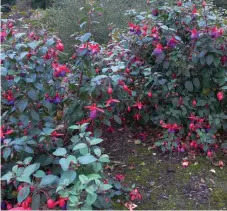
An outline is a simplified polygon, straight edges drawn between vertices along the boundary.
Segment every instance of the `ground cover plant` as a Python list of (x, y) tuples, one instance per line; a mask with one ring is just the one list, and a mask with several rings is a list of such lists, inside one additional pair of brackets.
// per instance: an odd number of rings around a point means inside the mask
[[(113, 176), (107, 174), (110, 160), (101, 144), (106, 133), (113, 133), (118, 129), (143, 127), (143, 131), (137, 134), (137, 143), (145, 141), (151, 128), (157, 128), (159, 132), (157, 137), (151, 144), (151, 149), (166, 153), (197, 153), (208, 157), (212, 162), (218, 153), (224, 153), (227, 148), (226, 140), (218, 137), (224, 136), (227, 126), (226, 101), (227, 78), (227, 58), (226, 27), (224, 19), (217, 14), (211, 4), (204, 1), (195, 2), (185, 2), (179, 1), (170, 6), (165, 2), (147, 1), (147, 11), (127, 10), (126, 15), (130, 21), (125, 29), (113, 29), (108, 44), (102, 45), (94, 41), (94, 36), (90, 31), (95, 15), (99, 15), (97, 4), (91, 2), (86, 16), (80, 30), (71, 36), (74, 40), (73, 55), (67, 56), (64, 43), (56, 36), (39, 26), (35, 27), (21, 19), (2, 19), (1, 26), (1, 94), (2, 104), (1, 113), (2, 189), (2, 209), (34, 209), (109, 209), (119, 200), (130, 210), (134, 209), (142, 198), (140, 191), (134, 184), (125, 184), (123, 175), (118, 173)], [(226, 164), (221, 160), (214, 165), (223, 168)], [(186, 168), (190, 162), (185, 159), (182, 164)]]

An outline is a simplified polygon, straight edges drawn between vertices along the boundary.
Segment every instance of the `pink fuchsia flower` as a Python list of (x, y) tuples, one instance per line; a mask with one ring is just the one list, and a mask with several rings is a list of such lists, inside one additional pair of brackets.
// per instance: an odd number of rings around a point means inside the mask
[(142, 199), (142, 195), (140, 194), (138, 189), (137, 188), (135, 189), (131, 191), (130, 190), (129, 196), (130, 194), (130, 198), (132, 201), (137, 200), (141, 200)]
[(120, 182), (122, 182), (125, 178), (125, 176), (121, 174), (116, 174), (115, 176), (115, 180), (116, 180)]
[(120, 101), (116, 99), (113, 99), (111, 96), (110, 99), (109, 98), (106, 102), (106, 106), (109, 106), (114, 103), (120, 103)]
[(221, 36), (220, 31), (217, 27), (218, 26), (214, 26), (211, 30), (210, 34), (212, 38), (214, 38), (215, 39), (220, 37)]
[(138, 121), (139, 119), (140, 121), (141, 115), (137, 113), (137, 114), (134, 115), (134, 119)]
[(224, 93), (222, 92), (218, 92), (217, 95), (218, 100), (221, 101), (224, 99)]
[(141, 102), (137, 101), (133, 106), (133, 107), (137, 107), (140, 111), (142, 109), (143, 105)]
[(172, 48), (173, 48), (177, 45), (178, 41), (174, 38), (176, 37), (172, 37), (168, 42), (167, 45)]
[(14, 130), (10, 129), (5, 130), (4, 125), (2, 125), (0, 129), (0, 138), (3, 139), (5, 138), (5, 135), (8, 135), (14, 132)]
[(178, 7), (182, 6), (182, 1), (180, 0), (178, 2), (177, 0), (177, 5)]
[(160, 56), (158, 55), (162, 54), (163, 50), (163, 46), (161, 44), (157, 44), (157, 45), (152, 54), (156, 56)]
[(194, 40), (198, 39), (199, 38), (199, 34), (197, 30), (196, 29), (192, 29), (191, 32), (191, 39)]

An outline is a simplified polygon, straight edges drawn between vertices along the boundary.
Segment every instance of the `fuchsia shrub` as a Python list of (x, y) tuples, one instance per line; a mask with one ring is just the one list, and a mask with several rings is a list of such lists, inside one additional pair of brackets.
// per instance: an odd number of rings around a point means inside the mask
[[(67, 64), (61, 64), (60, 59), (65, 46), (56, 36), (50, 36), (43, 30), (34, 31), (28, 26), (19, 26), (11, 20), (2, 20), (1, 27), (2, 50), (1, 54), (2, 100), (1, 132), (2, 154), (4, 161), (2, 168), (2, 188), (6, 191), (4, 205), (8, 209), (12, 208), (12, 198), (15, 207), (26, 209), (39, 209), (44, 205), (49, 208), (76, 209), (108, 208), (111, 204), (111, 199), (116, 195), (125, 195), (128, 201), (141, 200), (141, 195), (137, 189), (132, 190), (123, 184), (124, 175), (118, 174), (113, 178), (106, 178), (103, 174), (103, 165), (109, 161), (108, 157), (98, 145), (102, 141), (102, 129), (112, 133), (117, 123), (123, 127), (128, 125), (135, 126), (141, 125), (160, 126), (162, 134), (155, 144), (164, 151), (183, 151), (200, 149), (210, 157), (220, 145), (215, 138), (216, 133), (227, 129), (226, 115), (227, 59), (226, 27), (222, 19), (215, 14), (212, 7), (204, 2), (191, 3), (178, 1), (175, 6), (161, 5), (148, 2), (149, 11), (138, 14), (134, 11), (127, 11), (132, 20), (125, 31), (113, 31), (110, 43), (104, 47), (93, 41), (90, 32), (76, 38), (75, 54), (69, 59)], [(136, 206), (130, 202), (127, 202), (127, 207)], [(144, 140), (147, 134), (138, 134)], [(221, 147), (227, 148), (227, 144), (222, 142)]]

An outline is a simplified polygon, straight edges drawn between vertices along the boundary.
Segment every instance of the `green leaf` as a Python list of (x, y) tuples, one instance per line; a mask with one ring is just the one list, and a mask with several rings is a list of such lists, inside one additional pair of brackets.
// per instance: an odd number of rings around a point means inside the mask
[(7, 162), (7, 160), (11, 153), (11, 148), (8, 148), (8, 147), (4, 149), (3, 152), (3, 157)]
[(88, 177), (84, 175), (80, 174), (82, 175), (79, 175), (79, 179), (82, 184), (87, 184), (89, 181)]
[(73, 125), (69, 127), (69, 129), (73, 129), (73, 130), (77, 129), (78, 131), (79, 127), (80, 126), (74, 125)]
[(57, 176), (50, 174), (51, 175), (47, 175), (43, 177), (40, 183), (41, 188), (42, 187), (47, 186), (49, 186), (57, 182), (59, 178)]
[(24, 162), (23, 160), (24, 165), (29, 165), (32, 160), (32, 157), (28, 157), (26, 158), (25, 158)]
[(34, 41), (27, 44), (27, 45), (34, 50), (35, 49), (38, 47), (39, 43), (38, 41)]
[(35, 101), (36, 101), (38, 97), (37, 98), (37, 94), (35, 90), (32, 89), (27, 92), (27, 93), (30, 98)]
[(62, 156), (66, 155), (67, 152), (65, 148), (62, 148), (60, 147), (56, 149), (54, 153), (53, 151), (53, 155), (58, 156)]
[(73, 147), (73, 151), (80, 149), (86, 148), (87, 146), (88, 145), (84, 143), (81, 143), (77, 144), (77, 145)]
[(97, 194), (96, 193), (90, 194), (89, 192), (86, 199), (86, 203), (89, 205), (91, 205), (96, 201), (97, 197)]
[(59, 160), (59, 165), (60, 163), (61, 167), (63, 170), (64, 171), (68, 170), (70, 163), (66, 158), (62, 158)]
[(27, 185), (26, 187), (23, 187), (19, 192), (17, 196), (17, 200), (19, 204), (20, 203), (24, 201), (29, 195), (30, 191), (30, 189)]
[(33, 194), (32, 197), (32, 210), (39, 210), (40, 206), (40, 194)]
[(9, 182), (14, 176), (12, 172), (9, 172), (7, 173), (1, 177), (1, 180), (6, 180), (8, 184)]
[(104, 141), (102, 140), (104, 139), (97, 138), (95, 138), (91, 140), (90, 143), (92, 145), (96, 145)]
[(26, 176), (20, 176), (16, 178), (17, 180), (18, 181), (27, 183), (31, 184), (31, 180), (30, 177)]
[(93, 155), (89, 154), (87, 154), (87, 155), (79, 157), (78, 159), (80, 163), (86, 165), (84, 164), (89, 164), (94, 162), (97, 161), (97, 157), (96, 159)]
[(112, 188), (112, 185), (106, 184), (104, 184), (102, 188), (104, 190), (108, 190)]
[(24, 112), (24, 111), (26, 108), (28, 104), (28, 100), (27, 99), (23, 99), (19, 101), (17, 105), (18, 108), (21, 113)]
[(21, 77), (19, 76), (15, 76), (14, 78), (14, 82), (17, 83), (20, 81)]
[(38, 170), (38, 172), (37, 170), (33, 176), (35, 177), (40, 178), (41, 178), (45, 176), (46, 175), (44, 171), (40, 170)]
[(193, 78), (193, 82), (194, 86), (198, 89), (200, 88), (200, 80), (197, 78)]
[(99, 148), (95, 148), (94, 151), (95, 155), (100, 156), (101, 156), (101, 150)]
[(87, 42), (90, 38), (91, 37), (91, 33), (87, 33), (83, 35), (78, 39), (83, 43)]
[(210, 54), (206, 56), (206, 62), (209, 66), (213, 63), (214, 59), (213, 55)]
[(71, 170), (67, 171), (66, 171), (62, 173), (60, 178), (59, 181), (59, 185), (66, 186), (70, 185), (76, 178), (77, 175), (75, 171)]
[(121, 118), (116, 115), (114, 115), (114, 119), (117, 123), (121, 125)]
[(46, 45), (49, 46), (53, 45), (55, 42), (53, 38), (51, 38), (46, 41)]
[(97, 160), (100, 162), (110, 162), (109, 157), (108, 155), (104, 155), (100, 156), (101, 157)]
[(23, 173), (22, 176), (27, 176), (28, 177), (33, 174), (33, 173), (39, 169), (40, 165), (39, 163), (35, 163), (35, 164), (30, 165), (25, 168)]
[(186, 81), (185, 83), (185, 87), (187, 90), (192, 92), (193, 90), (193, 85), (191, 81)]
[(49, 128), (43, 128), (43, 134), (48, 135), (49, 135), (53, 132), (54, 132), (55, 129)]
[(36, 121), (40, 121), (40, 118), (38, 113), (33, 110), (31, 110), (31, 114), (32, 118)]

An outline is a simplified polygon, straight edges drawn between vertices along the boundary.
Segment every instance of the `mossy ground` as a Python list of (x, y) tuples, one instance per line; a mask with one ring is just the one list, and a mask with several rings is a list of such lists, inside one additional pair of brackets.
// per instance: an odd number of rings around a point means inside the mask
[[(110, 146), (112, 149), (112, 160), (119, 161), (119, 165), (115, 166), (113, 173), (123, 173), (126, 177), (124, 182), (137, 185), (143, 196), (143, 200), (134, 202), (138, 205), (137, 210), (171, 210), (175, 209), (180, 210), (222, 210), (227, 209), (227, 168), (226, 166), (222, 169), (213, 165), (210, 161), (204, 154), (197, 155), (196, 158), (191, 160), (189, 165), (187, 168), (183, 168), (181, 164), (183, 158), (187, 156), (187, 154), (164, 154), (150, 150), (147, 144), (140, 145), (136, 145), (132, 142), (122, 143), (120, 138), (118, 138), (119, 151), (116, 143), (112, 142)], [(227, 155), (221, 154), (218, 160), (221, 160), (225, 163), (227, 163)], [(127, 209), (116, 203), (114, 203), (115, 209)], [(215, 173), (211, 171), (211, 169), (215, 170)]]

